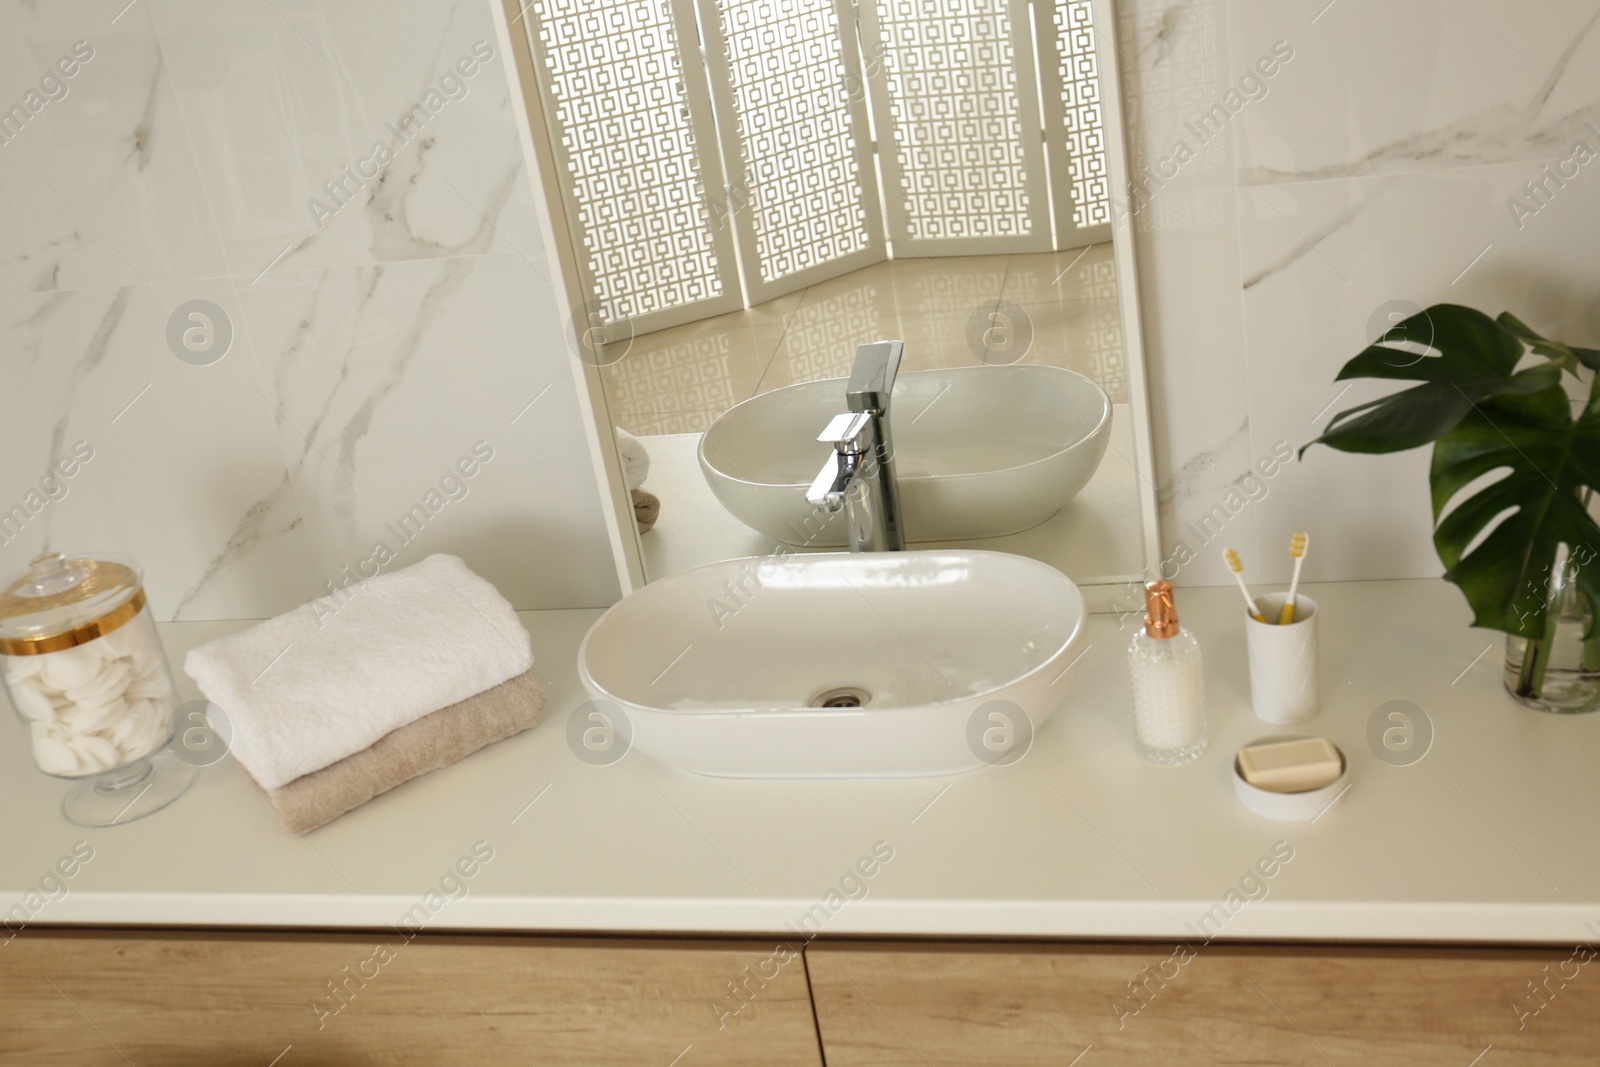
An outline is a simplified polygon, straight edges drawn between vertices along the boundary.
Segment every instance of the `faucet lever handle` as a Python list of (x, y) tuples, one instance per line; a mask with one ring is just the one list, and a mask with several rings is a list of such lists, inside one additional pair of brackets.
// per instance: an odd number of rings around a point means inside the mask
[(831, 455), (807, 491), (806, 498), (809, 503), (828, 512), (840, 511), (844, 505), (844, 488), (848, 484), (849, 472), (842, 468), (842, 458), (838, 453)]
[(860, 459), (868, 447), (867, 439), (872, 417), (868, 412), (847, 412), (833, 417), (817, 440), (834, 446), (834, 450), (807, 491), (807, 502), (831, 512), (840, 510), (844, 505), (844, 491), (857, 469)]
[(820, 442), (832, 444), (838, 452), (862, 451), (866, 447), (863, 439), (871, 421), (871, 414), (867, 412), (847, 412), (834, 416), (816, 440)]

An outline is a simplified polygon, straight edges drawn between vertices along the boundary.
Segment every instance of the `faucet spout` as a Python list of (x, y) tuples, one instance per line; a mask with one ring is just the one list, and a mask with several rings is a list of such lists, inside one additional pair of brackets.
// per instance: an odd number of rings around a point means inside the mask
[(833, 444), (835, 452), (806, 493), (809, 502), (830, 512), (846, 510), (851, 551), (897, 551), (906, 548), (888, 417), (891, 395), (904, 345), (899, 341), (881, 341), (859, 346), (845, 395), (850, 411), (834, 417), (817, 440)]
[(849, 410), (857, 412), (871, 411), (885, 418), (888, 414), (892, 391), (904, 348), (903, 342), (895, 340), (884, 340), (858, 346), (846, 393)]

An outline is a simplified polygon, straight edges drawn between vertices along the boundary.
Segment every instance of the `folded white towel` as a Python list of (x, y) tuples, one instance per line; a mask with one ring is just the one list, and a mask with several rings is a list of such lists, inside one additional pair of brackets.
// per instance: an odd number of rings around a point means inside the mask
[(615, 429), (624, 471), (625, 484), (630, 491), (641, 487), (648, 476), (650, 465), (650, 457), (644, 446), (635, 436), (620, 428)]
[(273, 789), (358, 753), (394, 730), (526, 672), (534, 664), (529, 638), (506, 599), (456, 557), (439, 553), (405, 569), (377, 577), (236, 634), (209, 642), (190, 651), (183, 666), (208, 700), (223, 710), (232, 726), (231, 753), (263, 788)]

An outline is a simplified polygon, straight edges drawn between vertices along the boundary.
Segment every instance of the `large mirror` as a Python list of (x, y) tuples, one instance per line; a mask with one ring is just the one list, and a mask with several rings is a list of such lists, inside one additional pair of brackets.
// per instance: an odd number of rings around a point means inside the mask
[(897, 523), (909, 548), (977, 546), (1049, 561), (1083, 586), (1118, 586), (1143, 577), (1155, 562), (1154, 500), (1131, 249), (1111, 195), (1124, 175), (1109, 1), (947, 0), (506, 0), (503, 21), (521, 78), (525, 144), (543, 194), (552, 261), (574, 316), (571, 343), (581, 367), (628, 585), (729, 558), (839, 549), (850, 544), (849, 516), (823, 484), (855, 446), (822, 439), (836, 416), (863, 408), (851, 376), (876, 375), (889, 392), (867, 416), (892, 444)]

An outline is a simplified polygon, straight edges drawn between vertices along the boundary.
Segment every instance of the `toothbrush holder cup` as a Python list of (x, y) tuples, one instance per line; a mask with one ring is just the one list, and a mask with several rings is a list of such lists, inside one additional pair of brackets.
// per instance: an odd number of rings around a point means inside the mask
[(1293, 724), (1312, 718), (1318, 712), (1318, 693), (1317, 606), (1314, 600), (1302, 593), (1297, 596), (1294, 622), (1279, 626), (1276, 621), (1287, 598), (1282, 592), (1261, 597), (1272, 609), (1267, 621), (1261, 622), (1247, 614), (1245, 621), (1253, 709), (1258, 718), (1273, 724)]

